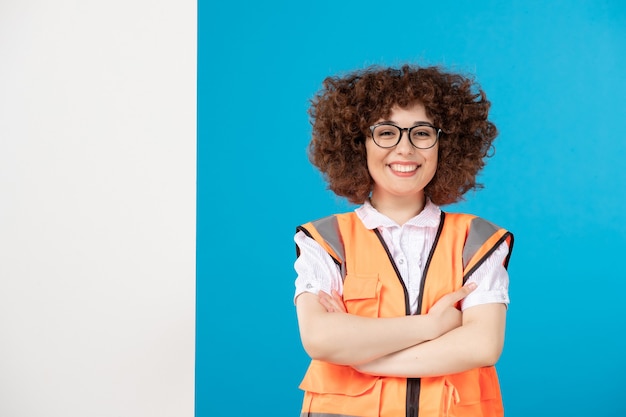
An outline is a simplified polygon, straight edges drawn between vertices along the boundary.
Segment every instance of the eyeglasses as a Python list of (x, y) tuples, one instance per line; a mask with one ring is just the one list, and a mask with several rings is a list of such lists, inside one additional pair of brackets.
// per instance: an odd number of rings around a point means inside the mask
[(408, 135), (409, 141), (413, 147), (420, 149), (428, 149), (433, 147), (437, 142), (440, 136), (441, 130), (428, 123), (420, 123), (409, 128), (402, 128), (394, 124), (388, 122), (384, 122), (370, 126), (371, 135), (375, 144), (382, 148), (391, 148), (396, 146), (400, 141), (402, 136), (402, 132), (406, 131)]

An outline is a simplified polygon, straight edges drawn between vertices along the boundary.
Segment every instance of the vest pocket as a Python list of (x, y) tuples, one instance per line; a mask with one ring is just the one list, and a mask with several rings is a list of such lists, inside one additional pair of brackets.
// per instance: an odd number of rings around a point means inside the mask
[(368, 317), (379, 317), (380, 303), (379, 297), (381, 285), (377, 274), (352, 274), (348, 273), (344, 281), (343, 298), (348, 312), (352, 314)]
[(487, 416), (491, 417), (502, 416), (502, 404), (497, 376), (495, 368), (491, 367), (484, 367), (475, 369), (458, 374), (449, 375), (445, 377), (441, 403), (442, 417), (481, 416)]
[(362, 374), (351, 367), (331, 364), (313, 360), (299, 388), (305, 391), (302, 413), (319, 413), (338, 414), (348, 416), (378, 417), (382, 382), (379, 377)]

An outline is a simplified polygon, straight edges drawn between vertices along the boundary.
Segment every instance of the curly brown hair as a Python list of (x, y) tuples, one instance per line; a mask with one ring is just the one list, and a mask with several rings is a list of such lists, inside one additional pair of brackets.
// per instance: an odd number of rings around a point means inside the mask
[(488, 118), (490, 104), (484, 92), (472, 78), (456, 73), (447, 72), (438, 66), (420, 67), (406, 64), (399, 68), (383, 68), (375, 66), (352, 72), (344, 76), (328, 76), (323, 82), (323, 87), (312, 99), (309, 111), (312, 127), (312, 139), (308, 148), (310, 162), (319, 169), (328, 183), (328, 188), (336, 194), (347, 198), (351, 203), (362, 204), (369, 196), (374, 183), (367, 169), (365, 142), (371, 125), (379, 119), (389, 117), (393, 106), (405, 108), (417, 102), (422, 103), (435, 126), (442, 130), (439, 142), (438, 166), (434, 178), (425, 188), (425, 195), (438, 205), (450, 204), (461, 200), (463, 195), (469, 190), (483, 188), (476, 180), (477, 174), (484, 166), (493, 142), (498, 133), (496, 127)]

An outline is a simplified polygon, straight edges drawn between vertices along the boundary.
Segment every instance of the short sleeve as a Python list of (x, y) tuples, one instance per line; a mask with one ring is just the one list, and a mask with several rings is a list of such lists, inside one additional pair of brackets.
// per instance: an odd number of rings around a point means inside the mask
[(343, 289), (343, 284), (339, 268), (332, 258), (321, 245), (301, 231), (298, 231), (294, 237), (294, 241), (299, 250), (299, 255), (294, 264), (294, 268), (296, 272), (294, 303), (297, 296), (304, 292), (308, 292), (316, 294), (321, 290), (330, 294), (333, 289), (342, 295)]
[(461, 302), (461, 306), (462, 310), (478, 305), (493, 303), (502, 303), (508, 306), (510, 302), (508, 290), (509, 286), (509, 277), (508, 272), (504, 265), (509, 252), (509, 247), (506, 242), (502, 242), (498, 247), (470, 276), (467, 282), (474, 282), (479, 286)]

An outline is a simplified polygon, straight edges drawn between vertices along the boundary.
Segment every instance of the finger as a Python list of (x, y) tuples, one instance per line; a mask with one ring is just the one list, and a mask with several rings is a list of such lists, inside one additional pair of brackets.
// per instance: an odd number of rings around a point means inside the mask
[(464, 298), (477, 288), (477, 284), (473, 282), (472, 282), (463, 286), (463, 287), (456, 291), (449, 294), (450, 300), (447, 301), (449, 301), (453, 304), (463, 299)]
[(319, 301), (321, 305), (325, 308), (327, 312), (334, 312), (335, 310), (332, 304), (327, 300), (320, 299)]
[(323, 291), (319, 291), (318, 296), (318, 300), (321, 305), (329, 312), (333, 312), (333, 307), (332, 300), (329, 294), (328, 294)]
[(332, 291), (333, 299), (336, 311), (348, 312), (347, 311), (342, 296), (335, 290), (333, 289)]

